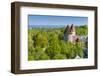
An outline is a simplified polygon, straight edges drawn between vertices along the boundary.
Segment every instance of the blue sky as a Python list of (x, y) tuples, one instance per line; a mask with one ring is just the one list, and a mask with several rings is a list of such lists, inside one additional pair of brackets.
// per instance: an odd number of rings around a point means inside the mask
[(56, 25), (61, 26), (59, 25), (64, 25), (64, 26), (68, 24), (73, 24), (78, 26), (86, 24), (87, 26), (88, 22), (88, 17), (84, 17), (72, 16), (58, 16), (44, 15), (28, 15), (28, 26), (32, 26), (37, 25), (41, 26), (46, 25)]

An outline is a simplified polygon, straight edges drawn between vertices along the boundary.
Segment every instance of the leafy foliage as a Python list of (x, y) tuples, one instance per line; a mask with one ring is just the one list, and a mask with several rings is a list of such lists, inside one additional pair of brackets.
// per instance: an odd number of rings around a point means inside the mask
[(76, 34), (79, 35), (87, 35), (88, 34), (87, 25), (82, 25), (84, 26), (80, 26), (76, 28)]
[[(43, 60), (58, 59), (74, 59), (77, 55), (81, 57), (79, 58), (83, 58), (84, 54), (84, 51), (82, 46), (85, 44), (81, 42), (79, 42), (75, 44), (69, 42), (64, 40), (63, 38), (64, 34), (64, 29), (66, 28), (30, 28), (32, 29), (28, 29), (28, 60)], [(85, 25), (83, 26), (77, 26), (76, 29), (76, 33), (79, 35), (85, 35), (85, 37), (88, 33), (87, 26)]]

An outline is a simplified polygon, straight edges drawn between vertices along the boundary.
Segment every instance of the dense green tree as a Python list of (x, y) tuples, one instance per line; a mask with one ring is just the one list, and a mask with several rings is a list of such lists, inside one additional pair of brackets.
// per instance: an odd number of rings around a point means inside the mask
[(59, 40), (63, 40), (64, 38), (63, 39), (64, 35), (65, 34), (61, 33), (58, 35)]
[(87, 25), (83, 25), (85, 26), (80, 26), (76, 28), (76, 34), (79, 35), (85, 35), (85, 37), (88, 33), (88, 30)]
[[(84, 51), (83, 49), (85, 46), (85, 42), (81, 42), (73, 43), (66, 41), (63, 40), (64, 32), (65, 28), (34, 28), (36, 29), (33, 28), (29, 29), (28, 30), (28, 60), (43, 60), (58, 59), (74, 59), (77, 55), (81, 57), (82, 59), (84, 55)], [(88, 35), (88, 30), (87, 25), (82, 25), (84, 26), (77, 26), (76, 29), (76, 34), (80, 36), (83, 35), (85, 36)]]
[(50, 60), (50, 57), (44, 52), (42, 53), (41, 54), (39, 58), (39, 60)]
[(40, 47), (36, 47), (35, 51), (35, 55), (33, 56), (35, 56), (35, 60), (48, 60), (49, 58), (50, 57), (46, 54), (44, 49)]
[(52, 58), (55, 59), (66, 59), (66, 55), (60, 54), (61, 53), (57, 54)]
[(78, 55), (82, 58), (83, 58), (84, 54), (83, 44), (84, 46), (84, 44), (80, 42), (79, 42), (77, 43), (76, 44), (76, 50)]
[(47, 38), (44, 36), (40, 34), (37, 34), (35, 38), (35, 45), (43, 48), (44, 46), (45, 48), (48, 42)]
[(57, 44), (58, 45), (53, 45), (49, 46), (46, 50), (46, 52), (48, 55), (48, 57), (49, 55), (52, 60), (55, 55), (60, 53), (61, 49), (59, 45)]
[(68, 49), (65, 41), (62, 40), (58, 43), (60, 43), (61, 49), (61, 54), (65, 54), (65, 56), (68, 52)]

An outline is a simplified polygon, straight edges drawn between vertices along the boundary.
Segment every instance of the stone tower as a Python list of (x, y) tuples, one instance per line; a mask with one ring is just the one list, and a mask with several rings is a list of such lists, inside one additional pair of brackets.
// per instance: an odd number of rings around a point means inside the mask
[(70, 27), (68, 24), (64, 32), (64, 40), (66, 40), (72, 42), (72, 43), (76, 41), (77, 38), (76, 33), (75, 27), (72, 23)]

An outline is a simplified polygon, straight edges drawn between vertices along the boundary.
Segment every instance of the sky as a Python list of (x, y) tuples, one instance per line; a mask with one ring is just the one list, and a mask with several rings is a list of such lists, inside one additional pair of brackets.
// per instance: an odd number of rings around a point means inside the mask
[(73, 24), (78, 26), (83, 25), (87, 25), (88, 23), (88, 17), (84, 17), (72, 16), (58, 16), (44, 15), (28, 15), (28, 26), (34, 26), (38, 25), (41, 26), (45, 25), (52, 26), (53, 25), (62, 26), (60, 25), (64, 26), (70, 24), (68, 25)]

